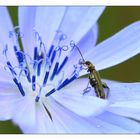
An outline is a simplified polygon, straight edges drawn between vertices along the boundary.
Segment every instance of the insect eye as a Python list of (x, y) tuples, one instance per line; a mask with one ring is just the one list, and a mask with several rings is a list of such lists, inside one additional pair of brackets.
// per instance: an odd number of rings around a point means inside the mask
[(85, 62), (86, 65), (90, 65), (90, 62), (88, 61)]

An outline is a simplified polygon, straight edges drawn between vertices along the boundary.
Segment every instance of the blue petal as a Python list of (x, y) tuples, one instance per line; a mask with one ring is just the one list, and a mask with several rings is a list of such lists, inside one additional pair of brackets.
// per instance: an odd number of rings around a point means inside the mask
[(52, 42), (56, 34), (56, 32), (57, 32), (62, 20), (65, 13), (65, 11), (66, 7), (37, 7), (35, 25), (35, 29), (40, 35), (48, 50), (49, 48), (52, 44)]
[(50, 101), (46, 101), (46, 106), (47, 104), (48, 108), (50, 111), (53, 117), (53, 122), (56, 129), (56, 132), (58, 133), (62, 133), (64, 134), (69, 133), (73, 134), (71, 133), (99, 133), (100, 131), (97, 127), (90, 123), (89, 122), (86, 118), (83, 118), (77, 115), (66, 108), (51, 98), (47, 99)]
[[(56, 133), (56, 130), (53, 122), (48, 115), (48, 114), (44, 108), (42, 104), (42, 106), (40, 105), (41, 106), (37, 108), (37, 114), (36, 112), (37, 118), (36, 128), (38, 126), (37, 130), (39, 134), (40, 133)], [(47, 109), (48, 104), (46, 107)], [(41, 114), (43, 115), (40, 115)]]
[(32, 48), (36, 47), (33, 45), (35, 45), (34, 41), (35, 43), (34, 30), (33, 32), (35, 24), (36, 11), (36, 7), (19, 7), (18, 12), (18, 18), (19, 26), (21, 30), (21, 32), (25, 35), (21, 38), (22, 40), (22, 42), (24, 50), (26, 53), (30, 54), (31, 57), (33, 57), (33, 51), (34, 49)]
[[(1, 20), (0, 25), (0, 47), (1, 45), (0, 50), (0, 57), (1, 63), (4, 63), (6, 59), (5, 60), (5, 56), (2, 53), (5, 46), (6, 45), (8, 45), (8, 49), (7, 53), (8, 59), (9, 57), (11, 61), (12, 60), (15, 64), (17, 63), (17, 59), (16, 59), (13, 47), (13, 42), (12, 42), (13, 40), (9, 38), (9, 31), (13, 31), (13, 27), (8, 11), (6, 7), (0, 7), (0, 22)], [(15, 38), (14, 39), (15, 41)]]
[(29, 131), (32, 126), (34, 126), (34, 125), (36, 121), (35, 118), (36, 120), (35, 107), (35, 103), (33, 99), (32, 101), (30, 97), (29, 99), (27, 96), (23, 98), (22, 99), (16, 106), (19, 108), (15, 110), (15, 113), (12, 119), (14, 122), (15, 123), (20, 126), (21, 130), (25, 130), (26, 127), (26, 132)]
[(12, 83), (8, 82), (0, 82), (0, 120), (8, 120), (12, 118), (15, 114), (15, 112), (16, 112), (18, 108), (17, 109), (18, 103), (20, 103), (22, 100), (22, 96), (19, 94), (18, 89), (16, 89), (14, 85)]
[(126, 133), (124, 134), (129, 133), (132, 132), (127, 130), (126, 130), (116, 125), (114, 125), (103, 120), (102, 120), (95, 118), (90, 118), (90, 120), (89, 118), (90, 122), (100, 130), (100, 134), (110, 134), (114, 133), (112, 134), (119, 133), (124, 133), (122, 134)]
[(72, 35), (71, 39), (69, 40), (74, 40), (76, 43), (77, 44), (83, 37), (92, 27), (96, 25), (96, 23), (103, 12), (105, 8), (106, 7), (102, 7), (98, 6), (100, 7), (96, 6), (98, 7), (92, 7), (88, 8), (84, 14), (79, 17), (79, 25), (77, 29), (76, 27), (76, 29)]
[(117, 33), (113, 36), (97, 45), (97, 46), (88, 53), (86, 55), (86, 59), (92, 61), (98, 70), (104, 69), (118, 64), (140, 53), (140, 39), (139, 41), (140, 35), (140, 22), (138, 21), (128, 26), (119, 32)]
[(127, 101), (140, 100), (140, 82), (132, 83), (121, 83), (113, 81), (105, 80), (102, 81), (106, 82), (110, 89), (109, 100), (112, 104), (113, 103), (121, 101)]
[[(93, 115), (94, 116), (98, 115), (104, 111), (107, 107), (108, 105), (108, 101), (106, 100), (101, 99), (94, 96), (89, 96), (83, 95), (83, 91), (86, 87), (87, 83), (87, 80), (77, 80), (75, 81), (64, 89), (59, 92), (52, 95), (54, 99), (62, 105), (64, 106), (75, 113), (81, 116), (89, 116)], [(93, 95), (95, 94), (93, 89), (87, 94), (89, 95)]]
[(38, 104), (35, 104), (34, 100), (31, 101), (31, 99), (29, 102), (26, 100), (24, 108), (18, 113), (17, 114), (14, 118), (14, 122), (17, 124), (18, 124), (22, 131), (23, 132), (27, 134), (33, 134), (50, 133), (56, 133), (56, 131), (53, 123), (50, 119), (42, 103), (38, 102)]
[(60, 26), (58, 30), (62, 31), (62, 32), (68, 36), (68, 38), (66, 41), (68, 44), (70, 40), (74, 40), (76, 43), (77, 44), (83, 37), (92, 27), (96, 25), (96, 23), (103, 11), (104, 11), (105, 7), (84, 7), (78, 6), (80, 7), (67, 7), (67, 9), (64, 16)]
[(139, 105), (140, 99), (140, 84), (139, 82), (135, 83), (119, 83), (114, 81), (104, 80), (102, 81), (105, 81), (110, 89), (110, 91), (108, 99), (110, 103), (109, 107), (108, 108), (109, 111), (114, 113), (117, 114), (122, 115), (127, 117), (131, 117), (136, 119), (140, 119), (139, 115), (140, 113), (140, 103)]
[(7, 81), (8, 82), (13, 82), (12, 78), (10, 74), (11, 73), (9, 73), (4, 69), (4, 65), (3, 63), (2, 67), (2, 69), (0, 65), (0, 72), (1, 76), (0, 77), (0, 81), (2, 82), (6, 81), (5, 82)]
[(138, 100), (134, 100), (130, 101), (126, 101), (118, 102), (112, 104), (108, 107), (108, 111), (113, 112), (113, 113), (127, 117), (132, 118), (136, 120), (140, 120), (140, 101)]
[[(97, 118), (103, 121), (119, 127), (127, 131), (129, 132), (127, 133), (139, 133), (140, 131), (140, 127), (139, 123), (133, 120), (120, 116), (116, 114), (114, 114), (110, 112), (106, 112), (98, 116), (97, 117)], [(112, 128), (112, 131), (114, 131), (114, 133), (121, 133), (121, 131), (115, 131), (117, 130)], [(107, 132), (110, 133), (110, 131)]]

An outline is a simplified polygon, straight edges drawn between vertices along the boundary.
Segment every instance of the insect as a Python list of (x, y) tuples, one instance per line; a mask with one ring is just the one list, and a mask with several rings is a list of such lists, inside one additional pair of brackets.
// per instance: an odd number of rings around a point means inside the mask
[[(106, 83), (101, 81), (101, 79), (100, 75), (98, 71), (96, 71), (95, 66), (89, 61), (85, 61), (85, 59), (84, 59), (82, 54), (79, 48), (77, 48), (79, 47), (75, 45), (75, 46), (80, 54), (82, 58), (82, 61), (80, 61), (80, 64), (84, 65), (86, 68), (84, 68), (88, 71), (86, 72), (89, 72), (89, 81), (87, 86), (84, 90), (84, 93), (88, 92), (89, 88), (90, 90), (89, 83), (94, 89), (97, 97), (104, 99), (105, 99), (107, 98), (110, 91), (110, 90)], [(106, 95), (104, 90), (105, 89), (107, 90)]]

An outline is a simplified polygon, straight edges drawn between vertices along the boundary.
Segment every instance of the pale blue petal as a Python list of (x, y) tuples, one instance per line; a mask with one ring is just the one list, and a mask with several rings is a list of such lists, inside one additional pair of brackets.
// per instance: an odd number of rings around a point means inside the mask
[(22, 40), (22, 42), (24, 50), (26, 53), (30, 54), (31, 57), (33, 57), (33, 53), (34, 49), (33, 49), (35, 46), (35, 40), (34, 31), (35, 21), (36, 11), (36, 7), (25, 7), (21, 6), (23, 7), (19, 7), (18, 12), (18, 19), (19, 25), (21, 32), (25, 35), (21, 38)]
[(1, 45), (0, 50), (0, 57), (1, 63), (4, 63), (6, 59), (5, 60), (5, 56), (2, 53), (4, 49), (5, 45), (8, 45), (8, 49), (7, 53), (8, 59), (9, 57), (11, 61), (12, 60), (16, 65), (17, 60), (15, 56), (15, 55), (13, 47), (13, 42), (12, 42), (13, 40), (9, 38), (9, 31), (13, 31), (13, 27), (8, 11), (6, 7), (0, 7), (0, 22), (1, 20), (0, 25), (0, 47)]
[[(87, 120), (85, 119), (87, 118), (83, 118), (77, 115), (66, 108), (64, 107), (60, 104), (54, 100), (50, 98), (49, 99), (49, 103), (48, 108), (51, 114), (52, 114), (54, 126), (55, 126), (57, 133), (72, 133), (70, 134), (75, 133), (98, 133), (101, 131), (97, 128)], [(45, 103), (48, 104), (48, 102)]]
[[(92, 29), (93, 33), (94, 45), (97, 43), (98, 35), (98, 24), (96, 23), (93, 27)], [(94, 47), (93, 45), (92, 47)]]
[(4, 69), (4, 65), (3, 63), (0, 67), (0, 76), (1, 74), (0, 79), (1, 83), (2, 81), (4, 82), (8, 81), (6, 82), (13, 82), (12, 79), (10, 72), (9, 72)]
[(116, 102), (110, 105), (110, 107), (125, 107), (123, 108), (127, 107), (125, 108), (135, 109), (139, 109), (140, 108), (140, 104), (139, 100), (132, 100), (128, 101)]
[[(140, 127), (139, 123), (133, 120), (117, 115), (110, 112), (106, 112), (98, 116), (97, 117), (97, 118), (110, 124), (115, 125), (129, 132), (130, 133), (139, 133), (140, 131)], [(118, 132), (115, 130), (114, 129), (114, 133), (122, 133), (118, 131)], [(109, 131), (108, 133), (110, 133)]]
[[(7, 97), (11, 95), (16, 97), (14, 98), (18, 97), (16, 98), (21, 97), (17, 95), (21, 95), (17, 92), (19, 92), (18, 89), (18, 87), (17, 89), (14, 83), (9, 81), (8, 83), (8, 81), (4, 82), (5, 81), (0, 81), (0, 96), (2, 96), (9, 95), (5, 97)], [(1, 101), (1, 97), (0, 99)], [(9, 97), (9, 99), (10, 99), (10, 98)]]
[(37, 7), (36, 16), (35, 25), (35, 29), (40, 35), (48, 50), (49, 48), (52, 44), (52, 42), (60, 25), (61, 21), (62, 20), (65, 13), (65, 11), (66, 7)]
[(16, 104), (17, 106), (18, 102), (21, 102), (17, 99), (15, 100), (11, 100), (8, 102), (9, 101), (1, 102), (0, 105), (0, 120), (3, 121), (7, 120), (12, 119), (12, 118), (15, 114), (17, 107), (16, 109)]
[(136, 100), (140, 100), (140, 84), (139, 82), (133, 83), (121, 83), (113, 81), (105, 80), (102, 81), (106, 82), (110, 89), (109, 100), (112, 104), (113, 103), (120, 101), (129, 101)]
[(15, 110), (15, 113), (12, 119), (14, 122), (16, 124), (20, 126), (21, 130), (25, 130), (25, 132), (28, 132), (30, 128), (31, 129), (33, 125), (34, 127), (34, 125), (36, 121), (35, 118), (36, 120), (35, 111), (35, 103), (33, 99), (32, 101), (30, 97), (29, 99), (28, 96), (27, 96), (23, 98), (22, 96), (23, 101), (22, 99), (18, 104), (15, 105), (19, 108)]
[[(80, 7), (67, 7), (67, 9), (64, 16), (60, 26), (59, 29), (61, 31), (68, 36), (66, 42), (68, 43), (71, 41), (69, 40), (74, 40), (77, 44), (84, 36), (92, 27), (96, 25), (96, 23), (103, 11), (104, 11), (105, 7), (84, 7), (78, 6)], [(96, 41), (96, 35), (94, 39), (93, 37), (93, 41), (95, 39)]]
[[(52, 95), (54, 99), (62, 105), (66, 107), (70, 110), (79, 115), (84, 116), (88, 116), (92, 115), (94, 116), (98, 115), (104, 111), (107, 107), (108, 105), (108, 101), (106, 100), (101, 99), (94, 96), (89, 96), (83, 95), (83, 91), (86, 87), (87, 83), (87, 80), (83, 80), (80, 79), (76, 80), (70, 85), (64, 89), (59, 92), (56, 92), (56, 93)], [(94, 95), (95, 94), (93, 89), (87, 94), (92, 95)]]
[(0, 120), (7, 120), (12, 118), (15, 114), (17, 110), (17, 106), (20, 101), (21, 103), (22, 97), (18, 91), (13, 84), (6, 82), (0, 82)]
[(136, 119), (140, 119), (140, 101), (140, 83), (119, 83), (114, 81), (104, 80), (103, 81), (107, 83), (108, 87), (110, 88), (110, 92), (108, 97), (109, 103), (110, 101), (110, 107), (109, 105), (108, 110), (114, 113), (128, 117), (131, 117)]
[(116, 125), (114, 125), (103, 120), (98, 119), (94, 117), (95, 118), (91, 118), (89, 119), (91, 123), (95, 126), (100, 130), (100, 134), (111, 134), (114, 133), (112, 134), (117, 133), (124, 133), (122, 134), (126, 133), (130, 133), (130, 132)]
[(90, 7), (84, 14), (84, 16), (83, 14), (80, 21), (79, 19), (79, 25), (77, 29), (75, 31), (71, 38), (71, 40), (74, 40), (76, 44), (80, 41), (85, 34), (95, 25), (96, 25), (96, 23), (103, 12), (105, 8), (106, 7), (95, 6), (97, 7)]
[(108, 107), (108, 111), (112, 112), (116, 114), (131, 118), (138, 120), (140, 120), (140, 101), (138, 100), (131, 100), (133, 101), (129, 101), (117, 102), (113, 104), (112, 104)]
[[(56, 133), (56, 132), (53, 121), (52, 121), (48, 115), (48, 114), (42, 104), (41, 102), (39, 107), (38, 105), (36, 109), (36, 114), (37, 118), (36, 121), (36, 125), (38, 133)], [(46, 107), (47, 109), (48, 104)]]
[(119, 32), (117, 33), (113, 36), (97, 45), (96, 47), (89, 52), (88, 52), (86, 56), (86, 60), (88, 60), (92, 61), (95, 66), (97, 70), (101, 70), (118, 64), (140, 53), (140, 39), (139, 41), (140, 35), (140, 22), (138, 21), (128, 26)]
[[(39, 102), (40, 103), (35, 104), (34, 100), (27, 102), (26, 100), (26, 102), (23, 109), (18, 113), (17, 114), (14, 118), (14, 122), (17, 124), (18, 124), (22, 131), (23, 132), (27, 134), (33, 134), (50, 133), (56, 133), (55, 128), (53, 123), (50, 119), (44, 107), (43, 108), (43, 104)], [(22, 120), (24, 121), (21, 121)]]
[[(81, 39), (77, 45), (80, 49), (81, 52), (83, 56), (84, 58), (84, 56), (87, 52), (92, 50), (95, 46), (97, 40), (98, 34), (98, 26), (96, 23), (93, 28), (85, 34), (83, 38)], [(77, 53), (78, 53), (78, 54), (78, 55), (77, 55), (80, 60), (81, 56), (79, 56), (79, 53), (80, 52), (77, 52), (77, 49), (75, 49), (73, 53)]]

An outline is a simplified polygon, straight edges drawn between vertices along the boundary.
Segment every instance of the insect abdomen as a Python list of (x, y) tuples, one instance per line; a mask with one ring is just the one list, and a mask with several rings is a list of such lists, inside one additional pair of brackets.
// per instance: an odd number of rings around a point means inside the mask
[(104, 90), (102, 86), (102, 81), (101, 81), (99, 73), (95, 70), (93, 70), (91, 74), (90, 72), (89, 78), (91, 86), (95, 89), (96, 96), (101, 98), (104, 99), (105, 99), (105, 95)]

